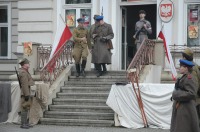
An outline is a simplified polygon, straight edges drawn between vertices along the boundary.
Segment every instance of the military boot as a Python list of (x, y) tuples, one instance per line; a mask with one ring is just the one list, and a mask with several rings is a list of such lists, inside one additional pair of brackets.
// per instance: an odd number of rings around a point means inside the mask
[(106, 64), (104, 63), (102, 64), (103, 70), (103, 74), (106, 74), (107, 72)]
[(102, 76), (102, 71), (101, 64), (97, 64), (97, 70), (98, 68), (97, 73), (96, 77), (97, 76), (98, 77)]
[(81, 71), (83, 77), (87, 76), (85, 74), (85, 72), (86, 60), (82, 60)]
[(79, 77), (80, 75), (80, 64), (76, 64), (76, 77)]
[(21, 114), (21, 126), (20, 127), (24, 129), (29, 129), (29, 125), (27, 125), (28, 123), (27, 124), (27, 119), (28, 111), (22, 111)]

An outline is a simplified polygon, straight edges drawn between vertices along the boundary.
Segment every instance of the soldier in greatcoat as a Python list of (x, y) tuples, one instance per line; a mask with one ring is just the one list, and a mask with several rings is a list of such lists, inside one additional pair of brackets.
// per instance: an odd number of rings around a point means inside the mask
[(146, 13), (144, 10), (140, 10), (139, 13), (140, 20), (136, 22), (135, 27), (135, 35), (134, 33), (133, 37), (135, 40), (135, 42), (137, 50), (138, 50), (143, 40), (148, 38), (148, 35), (152, 33), (151, 23), (147, 20), (145, 19)]
[(23, 59), (18, 63), (22, 66), (21, 67), (19, 70), (19, 80), (21, 87), (21, 128), (23, 128), (28, 129), (30, 126), (27, 119), (28, 119), (28, 112), (30, 109), (32, 103), (32, 99), (30, 91), (31, 86), (34, 86), (34, 82), (29, 72), (28, 71), (29, 67), (30, 68), (29, 60), (28, 60), (25, 58)]
[(194, 65), (193, 68), (193, 69), (192, 73), (195, 79), (197, 84), (198, 84), (198, 90), (196, 98), (196, 102), (197, 106), (196, 105), (199, 120), (200, 122), (200, 73), (198, 64), (197, 64), (194, 62), (193, 61), (193, 53), (192, 49), (188, 48), (187, 48), (182, 52), (182, 56), (184, 60), (185, 59), (189, 61), (192, 61)]
[[(109, 48), (108, 47), (108, 41), (112, 41), (110, 40), (114, 38), (114, 35), (113, 30), (111, 25), (103, 21), (103, 16), (98, 16), (97, 18), (96, 16), (96, 21), (98, 21), (98, 23), (95, 28), (93, 32), (94, 45), (93, 54), (92, 54), (93, 56), (92, 63), (96, 63), (97, 65), (98, 72), (97, 73), (97, 77), (101, 76), (101, 75), (107, 71), (106, 66), (106, 64), (111, 64), (111, 56), (112, 54)], [(103, 66), (103, 70), (102, 72), (102, 68)]]
[[(73, 51), (73, 57), (75, 61), (77, 74), (76, 73), (76, 77), (79, 77), (81, 72), (84, 77), (85, 77), (85, 68), (87, 60), (88, 52), (88, 47), (91, 51), (91, 47), (89, 31), (84, 27), (84, 22), (86, 21), (82, 18), (78, 18), (80, 19), (77, 19), (78, 25), (73, 31), (73, 39), (75, 43)], [(80, 68), (80, 62), (82, 58), (81, 69)]]
[(187, 60), (181, 59), (180, 61), (179, 59), (180, 65), (180, 74), (182, 74), (182, 78), (181, 76), (177, 81), (175, 85), (175, 89), (172, 94), (172, 99), (174, 100), (173, 105), (172, 116), (171, 121), (171, 125), (170, 132), (200, 132), (199, 126), (197, 113), (196, 108), (196, 102), (195, 102), (197, 91), (197, 84), (195, 81), (195, 79), (192, 73), (192, 68), (194, 65), (192, 62)]
[[(94, 18), (95, 23), (91, 25), (90, 29), (89, 33), (90, 31), (91, 45), (93, 50), (94, 46), (94, 40), (92, 36), (93, 34), (93, 32), (95, 28), (98, 23), (98, 21), (96, 21), (96, 17), (100, 15), (94, 15), (93, 20)], [(94, 62), (93, 58), (94, 59), (93, 53), (95, 52), (92, 52), (92, 62)], [(97, 70), (97, 67), (95, 62), (94, 65), (95, 70)]]

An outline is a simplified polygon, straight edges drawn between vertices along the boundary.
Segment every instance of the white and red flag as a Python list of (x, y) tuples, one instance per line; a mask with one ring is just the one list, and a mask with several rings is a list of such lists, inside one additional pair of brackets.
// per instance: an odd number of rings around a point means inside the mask
[(168, 41), (170, 40), (166, 39), (167, 38), (164, 34), (162, 30), (161, 30), (158, 36), (160, 38), (163, 40), (165, 51), (167, 59), (170, 65), (171, 73), (172, 71), (172, 76), (173, 80), (176, 80), (177, 74), (176, 68), (175, 68), (173, 60), (171, 54)]
[(47, 64), (49, 63), (48, 67), (48, 71), (51, 72), (52, 72), (54, 67), (55, 67), (56, 63), (54, 59), (53, 61), (53, 57), (59, 50), (72, 36), (72, 34), (69, 28), (62, 18), (60, 14), (60, 16), (58, 22), (58, 26), (56, 32), (56, 33), (52, 47), (52, 50), (50, 55), (49, 60)]
[(59, 22), (56, 33), (52, 47), (52, 49), (49, 60), (53, 57), (53, 56), (60, 48), (61, 47), (72, 37), (72, 34), (69, 28), (60, 15), (59, 19), (58, 23)]

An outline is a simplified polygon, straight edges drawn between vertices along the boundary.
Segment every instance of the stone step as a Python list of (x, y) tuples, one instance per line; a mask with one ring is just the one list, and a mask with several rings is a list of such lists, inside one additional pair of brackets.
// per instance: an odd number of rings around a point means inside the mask
[(86, 105), (49, 105), (50, 112), (51, 111), (58, 111), (73, 112), (101, 112), (108, 113), (106, 112), (111, 113), (114, 111), (109, 107), (107, 106), (102, 106)]
[(99, 106), (107, 106), (106, 104), (106, 100), (104, 99), (68, 99), (56, 98), (54, 99), (53, 100), (53, 104), (56, 105), (92, 105), (96, 106), (94, 105)]
[(57, 93), (57, 97), (59, 98), (70, 99), (105, 99), (105, 101), (108, 97), (109, 93)]
[(0, 75), (0, 81), (10, 81), (9, 76), (11, 75)]
[(101, 86), (103, 87), (96, 87), (90, 86), (92, 87), (87, 86), (89, 87), (82, 87), (84, 86), (77, 87), (79, 86), (75, 87), (71, 86), (72, 87), (61, 87), (61, 92), (64, 93), (73, 93), (71, 92), (75, 93), (73, 92), (82, 93), (109, 93), (109, 92), (111, 88), (110, 84), (109, 86), (105, 87)]
[(16, 59), (0, 59), (0, 64), (18, 64), (18, 60)]
[[(127, 74), (127, 72), (125, 71), (107, 71), (107, 73), (105, 74), (102, 75), (104, 76), (126, 76)], [(86, 76), (96, 76), (97, 72), (95, 71), (86, 71), (85, 74), (86, 72)], [(76, 74), (76, 72), (74, 71), (72, 71), (71, 76), (75, 76)]]
[(55, 111), (45, 111), (44, 116), (44, 118), (52, 118), (67, 119), (79, 119), (94, 120), (114, 120), (114, 112), (112, 113), (104, 113), (88, 112), (71, 112)]
[(102, 76), (98, 77), (94, 76), (88, 76), (84, 77), (80, 76), (81, 77), (70, 76), (68, 80), (69, 81), (76, 81), (91, 82), (116, 82), (123, 81), (127, 81), (127, 80), (126, 76)]
[(0, 71), (0, 75), (13, 75), (17, 73), (15, 72), (13, 68), (13, 71)]
[(41, 123), (41, 124), (46, 125), (57, 125), (72, 126), (89, 126), (93, 127), (91, 126), (98, 127), (109, 127), (114, 126), (114, 120), (89, 120), (81, 119), (83, 120), (79, 119), (64, 119), (48, 118), (42, 118), (40, 119)]
[(111, 85), (115, 83), (116, 82), (109, 82), (111, 81), (107, 82), (90, 82), (84, 81), (86, 82), (80, 81), (65, 81), (65, 86), (83, 86), (84, 87), (88, 86), (92, 87), (90, 86), (97, 87), (103, 87), (101, 86), (106, 87), (110, 86), (111, 88)]

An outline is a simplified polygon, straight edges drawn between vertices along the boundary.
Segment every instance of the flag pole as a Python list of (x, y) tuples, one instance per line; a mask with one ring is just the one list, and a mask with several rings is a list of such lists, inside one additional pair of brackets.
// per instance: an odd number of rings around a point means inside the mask
[(60, 13), (59, 15), (61, 18), (63, 23), (66, 25), (65, 21), (64, 20), (64, 19)]
[(102, 7), (101, 16), (103, 16), (103, 5)]
[[(163, 30), (164, 26), (163, 22), (162, 25), (161, 29), (159, 33)], [(158, 36), (160, 35), (158, 35), (156, 40), (158, 40)]]

